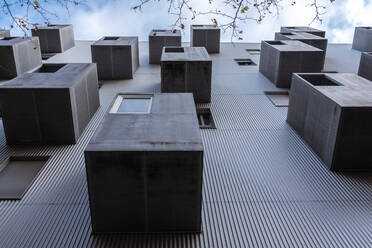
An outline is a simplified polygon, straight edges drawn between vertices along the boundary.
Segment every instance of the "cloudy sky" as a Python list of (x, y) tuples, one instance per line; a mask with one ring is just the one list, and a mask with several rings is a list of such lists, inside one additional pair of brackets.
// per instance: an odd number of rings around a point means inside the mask
[[(146, 40), (149, 32), (152, 28), (166, 28), (173, 23), (174, 17), (167, 14), (166, 0), (157, 1), (148, 5), (141, 11), (134, 11), (130, 8), (136, 3), (136, 0), (87, 0), (86, 5), (78, 7), (72, 7), (68, 13), (63, 9), (58, 8), (53, 5), (49, 6), (58, 14), (58, 19), (53, 19), (53, 22), (60, 23), (72, 23), (74, 27), (76, 39), (85, 39), (94, 40), (99, 38), (104, 35), (130, 35), (139, 36), (141, 40)], [(325, 29), (330, 42), (349, 43), (352, 41), (353, 32), (355, 26), (372, 26), (372, 19), (370, 16), (372, 12), (372, 0), (336, 0), (336, 3), (330, 5), (329, 0), (322, 0), (327, 7), (327, 13), (323, 15), (323, 23), (315, 22), (310, 25), (316, 28)], [(268, 16), (262, 24), (258, 24), (253, 21), (249, 21), (242, 26), (244, 31), (243, 42), (257, 42), (263, 39), (272, 39), (274, 31), (278, 31), (281, 25), (286, 25), (290, 26), (299, 25), (309, 25), (314, 15), (314, 10), (306, 5), (312, 0), (298, 0), (296, 6), (292, 6), (283, 2), (281, 11), (279, 16)], [(214, 5), (209, 5), (208, 0), (193, 0), (192, 5), (194, 9), (198, 9), (202, 11), (215, 8), (218, 2), (223, 2), (223, 0), (215, 1)], [(202, 16), (191, 22), (189, 21), (185, 22), (186, 28), (183, 37), (183, 41), (188, 41), (189, 33), (188, 25), (191, 23), (195, 24), (210, 23), (212, 18), (207, 16)], [(2, 14), (0, 17), (0, 27), (5, 27), (9, 26), (8, 18)], [(230, 33), (225, 33), (222, 38), (225, 42), (230, 40)], [(12, 34), (17, 34), (16, 29)], [(256, 14), (252, 11), (252, 15)]]

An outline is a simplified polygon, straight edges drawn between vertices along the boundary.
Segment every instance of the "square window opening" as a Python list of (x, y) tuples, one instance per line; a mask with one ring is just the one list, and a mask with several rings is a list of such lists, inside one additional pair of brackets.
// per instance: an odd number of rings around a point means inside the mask
[(166, 47), (164, 50), (165, 53), (184, 53), (184, 48), (182, 47)]
[(66, 65), (67, 64), (44, 64), (36, 71), (34, 72), (41, 73), (54, 73), (56, 72)]
[(146, 114), (150, 113), (152, 103), (152, 99), (153, 95), (148, 95), (128, 94), (123, 94), (125, 95), (121, 95), (117, 96), (112, 108), (111, 107), (110, 113), (123, 114)]
[(314, 75), (314, 74), (312, 75), (300, 75), (301, 77), (311, 84), (315, 86), (341, 86), (343, 85), (329, 78), (324, 74), (320, 74)]
[(197, 115), (200, 129), (216, 129), (212, 114), (209, 108), (197, 108)]
[(118, 37), (104, 37), (104, 40), (117, 40), (120, 38)]
[(254, 66), (257, 64), (255, 63), (250, 59), (234, 59), (239, 66)]
[(251, 55), (260, 55), (261, 50), (259, 49), (244, 49)]
[(49, 158), (50, 157), (44, 156), (11, 156), (3, 162), (0, 166), (0, 200), (20, 200), (25, 194), (37, 177)]
[(289, 103), (289, 95), (288, 91), (265, 91), (265, 94), (273, 104), (277, 107), (288, 107)]
[(271, 45), (286, 45), (284, 42), (280, 41), (267, 41), (265, 42)]

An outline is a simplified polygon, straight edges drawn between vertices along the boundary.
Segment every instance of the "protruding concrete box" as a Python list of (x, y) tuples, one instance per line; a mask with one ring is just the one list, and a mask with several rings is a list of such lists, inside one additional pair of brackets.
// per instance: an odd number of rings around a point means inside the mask
[(8, 37), (10, 37), (10, 30), (6, 30), (0, 29), (0, 39)]
[(276, 33), (275, 34), (275, 40), (297, 40), (305, 43), (312, 46), (320, 49), (324, 51), (324, 56), (325, 56), (327, 48), (328, 40), (325, 38), (310, 33), (304, 32), (278, 32)]
[(324, 51), (299, 41), (293, 40), (284, 40), (280, 41), (262, 41), (261, 46), (261, 53), (259, 71), (274, 83), (277, 87), (284, 88), (290, 88), (293, 73), (300, 72), (321, 72), (324, 66)]
[(372, 82), (353, 74), (336, 73), (330, 74), (294, 74), (290, 95), (287, 121), (312, 148), (324, 162), (332, 171), (355, 170), (372, 170), (372, 163), (371, 143), (372, 137), (372, 103), (371, 99), (372, 91)]
[(76, 142), (90, 120), (95, 113), (99, 106), (98, 84), (96, 66), (95, 64), (44, 64), (39, 70), (32, 73), (26, 73), (12, 80), (0, 85), (0, 106), (6, 138), (8, 144), (74, 144)]
[(139, 66), (139, 56), (138, 37), (104, 37), (94, 43), (91, 47), (92, 58), (92, 62), (97, 64), (98, 72), (98, 79), (128, 79), (132, 78), (135, 72)]
[(190, 38), (191, 43), (191, 47), (205, 47), (209, 54), (210, 53), (219, 53), (220, 51), (220, 28), (219, 28), (215, 25), (191, 25), (190, 30), (191, 40)]
[(201, 224), (202, 190), (203, 166), (203, 147), (193, 98), (192, 94), (174, 94), (137, 95), (119, 94), (115, 99), (85, 150), (85, 157), (90, 206), (92, 228), (94, 233), (128, 232), (201, 232)]
[(34, 69), (40, 66), (42, 62), (39, 41), (37, 37), (28, 38), (22, 37), (6, 37), (0, 40), (0, 79), (10, 79), (29, 71)]
[(358, 50), (364, 52), (372, 52), (372, 27), (356, 27), (355, 29), (352, 47), (353, 49)]
[(161, 62), (161, 88), (162, 92), (180, 93), (185, 92), (192, 92), (196, 103), (206, 103), (210, 102), (211, 96), (212, 61), (208, 53), (204, 47), (164, 47)]
[(36, 29), (32, 29), (32, 36), (39, 37), (41, 49), (42, 54), (57, 53), (61, 53), (75, 46), (74, 33), (73, 29), (73, 25), (69, 24), (64, 25), (51, 25), (41, 26)]
[(281, 27), (280, 33), (281, 32), (286, 32), (284, 33), (295, 32), (304, 32), (319, 36), (324, 38), (326, 33), (325, 31), (312, 28), (308, 26), (295, 26), (289, 27), (291, 26), (287, 26), (285, 27)]
[(181, 46), (182, 39), (181, 36), (181, 32), (178, 30), (172, 31), (174, 30), (152, 30), (150, 34), (149, 35), (149, 63), (152, 64), (160, 64), (161, 57), (163, 49), (163, 47), (168, 46), (177, 46), (177, 47)]
[(362, 53), (359, 68), (358, 75), (359, 75), (371, 81), (372, 81), (372, 52), (369, 53), (365, 52), (366, 53)]

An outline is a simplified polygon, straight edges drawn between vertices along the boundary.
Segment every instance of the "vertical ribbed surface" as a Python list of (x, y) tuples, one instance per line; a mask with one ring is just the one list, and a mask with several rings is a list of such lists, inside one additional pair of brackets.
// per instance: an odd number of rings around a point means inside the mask
[[(251, 44), (222, 44), (221, 55), (212, 55), (214, 66), (211, 105), (200, 105), (211, 108), (217, 130), (205, 129), (201, 130), (205, 150), (203, 194), (203, 232), (199, 234), (142, 234), (93, 236), (91, 232), (89, 206), (83, 152), (103, 116), (108, 105), (116, 92), (153, 92), (159, 90), (159, 67), (147, 65), (147, 44), (141, 43), (141, 66), (133, 80), (106, 82), (100, 91), (101, 106), (76, 145), (35, 147), (6, 146), (2, 126), (0, 130), (0, 156), (2, 160), (11, 155), (49, 155), (50, 159), (37, 179), (21, 201), (0, 201), (0, 247), (189, 247), (333, 247), (338, 248), (345, 247), (372, 248), (372, 173), (346, 174), (332, 173), (285, 121), (287, 108), (276, 108), (264, 94), (264, 90), (278, 90), (257, 72), (257, 67), (243, 69), (230, 62), (234, 58), (250, 58), (245, 48), (256, 48)], [(349, 46), (338, 46), (328, 50), (347, 56)], [(89, 43), (80, 42), (72, 52), (89, 51)], [(87, 54), (76, 54), (79, 63)], [(61, 56), (57, 62), (70, 59)]]

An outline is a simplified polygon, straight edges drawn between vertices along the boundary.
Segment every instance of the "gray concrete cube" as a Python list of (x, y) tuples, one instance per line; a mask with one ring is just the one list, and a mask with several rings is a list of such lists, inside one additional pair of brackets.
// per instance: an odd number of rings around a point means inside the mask
[(332, 171), (361, 170), (372, 170), (372, 155), (370, 147), (370, 143), (372, 138), (372, 103), (371, 99), (372, 91), (372, 82), (353, 74), (336, 73), (328, 74), (294, 74), (290, 93), (290, 97), (287, 120), (288, 122)]
[(316, 35), (324, 38), (326, 34), (326, 32), (322, 30), (317, 30), (319, 29), (312, 28), (308, 26), (287, 26), (283, 27), (282, 25), (280, 32), (286, 32), (284, 33), (294, 32), (304, 32)]
[(161, 91), (164, 92), (176, 93), (188, 92), (193, 93), (194, 97), (196, 103), (206, 103), (210, 102), (211, 96), (212, 61), (208, 53), (204, 47), (164, 47), (161, 62)]
[[(201, 224), (203, 161), (203, 147), (193, 97), (191, 93), (169, 94), (158, 94), (142, 96), (121, 94), (117, 96), (90, 141), (85, 151), (85, 158), (89, 197), (92, 228), (94, 233), (141, 232), (201, 232)], [(123, 102), (138, 97), (144, 97), (149, 100), (150, 105), (146, 113), (117, 112)]]
[(152, 64), (160, 64), (161, 57), (164, 45), (165, 46), (181, 46), (182, 39), (181, 36), (181, 32), (177, 29), (174, 33), (173, 30), (152, 30), (150, 34), (149, 35), (149, 63)]
[(275, 34), (275, 40), (297, 40), (305, 43), (312, 46), (320, 49), (324, 51), (324, 56), (325, 56), (327, 48), (328, 40), (325, 38), (310, 33), (302, 32), (278, 32), (276, 33)]
[(368, 53), (364, 52), (366, 53), (362, 53), (360, 62), (359, 66), (358, 75), (359, 75), (371, 81), (372, 81), (372, 52)]
[(0, 106), (6, 139), (8, 144), (74, 144), (77, 140), (100, 105), (99, 101), (97, 72), (95, 64), (45, 64), (35, 72), (23, 74), (12, 80), (0, 85)]
[(69, 24), (64, 25), (53, 25), (41, 26), (36, 29), (32, 29), (32, 36), (39, 37), (41, 49), (42, 54), (55, 53), (62, 53), (71, 48), (75, 46), (73, 26)]
[(259, 71), (274, 83), (278, 88), (290, 88), (292, 79), (292, 74), (299, 72), (319, 72), (323, 69), (325, 60), (324, 51), (299, 41), (295, 40), (284, 40), (280, 41), (262, 41), (261, 46), (261, 54), (260, 58)]
[(10, 79), (36, 68), (40, 66), (42, 62), (39, 41), (37, 37), (28, 38), (22, 37), (6, 37), (0, 40), (0, 79)]
[(92, 62), (97, 64), (98, 74), (98, 79), (128, 79), (132, 78), (135, 72), (139, 66), (139, 56), (138, 37), (103, 37), (92, 45), (91, 44)]
[(191, 47), (205, 47), (209, 54), (210, 53), (219, 53), (220, 51), (220, 28), (219, 28), (215, 25), (191, 25), (190, 30), (190, 37)]
[(356, 27), (355, 29), (352, 47), (352, 49), (358, 50), (362, 52), (372, 52), (372, 27)]
[(10, 30), (6, 30), (0, 29), (0, 39), (8, 37), (10, 37)]

